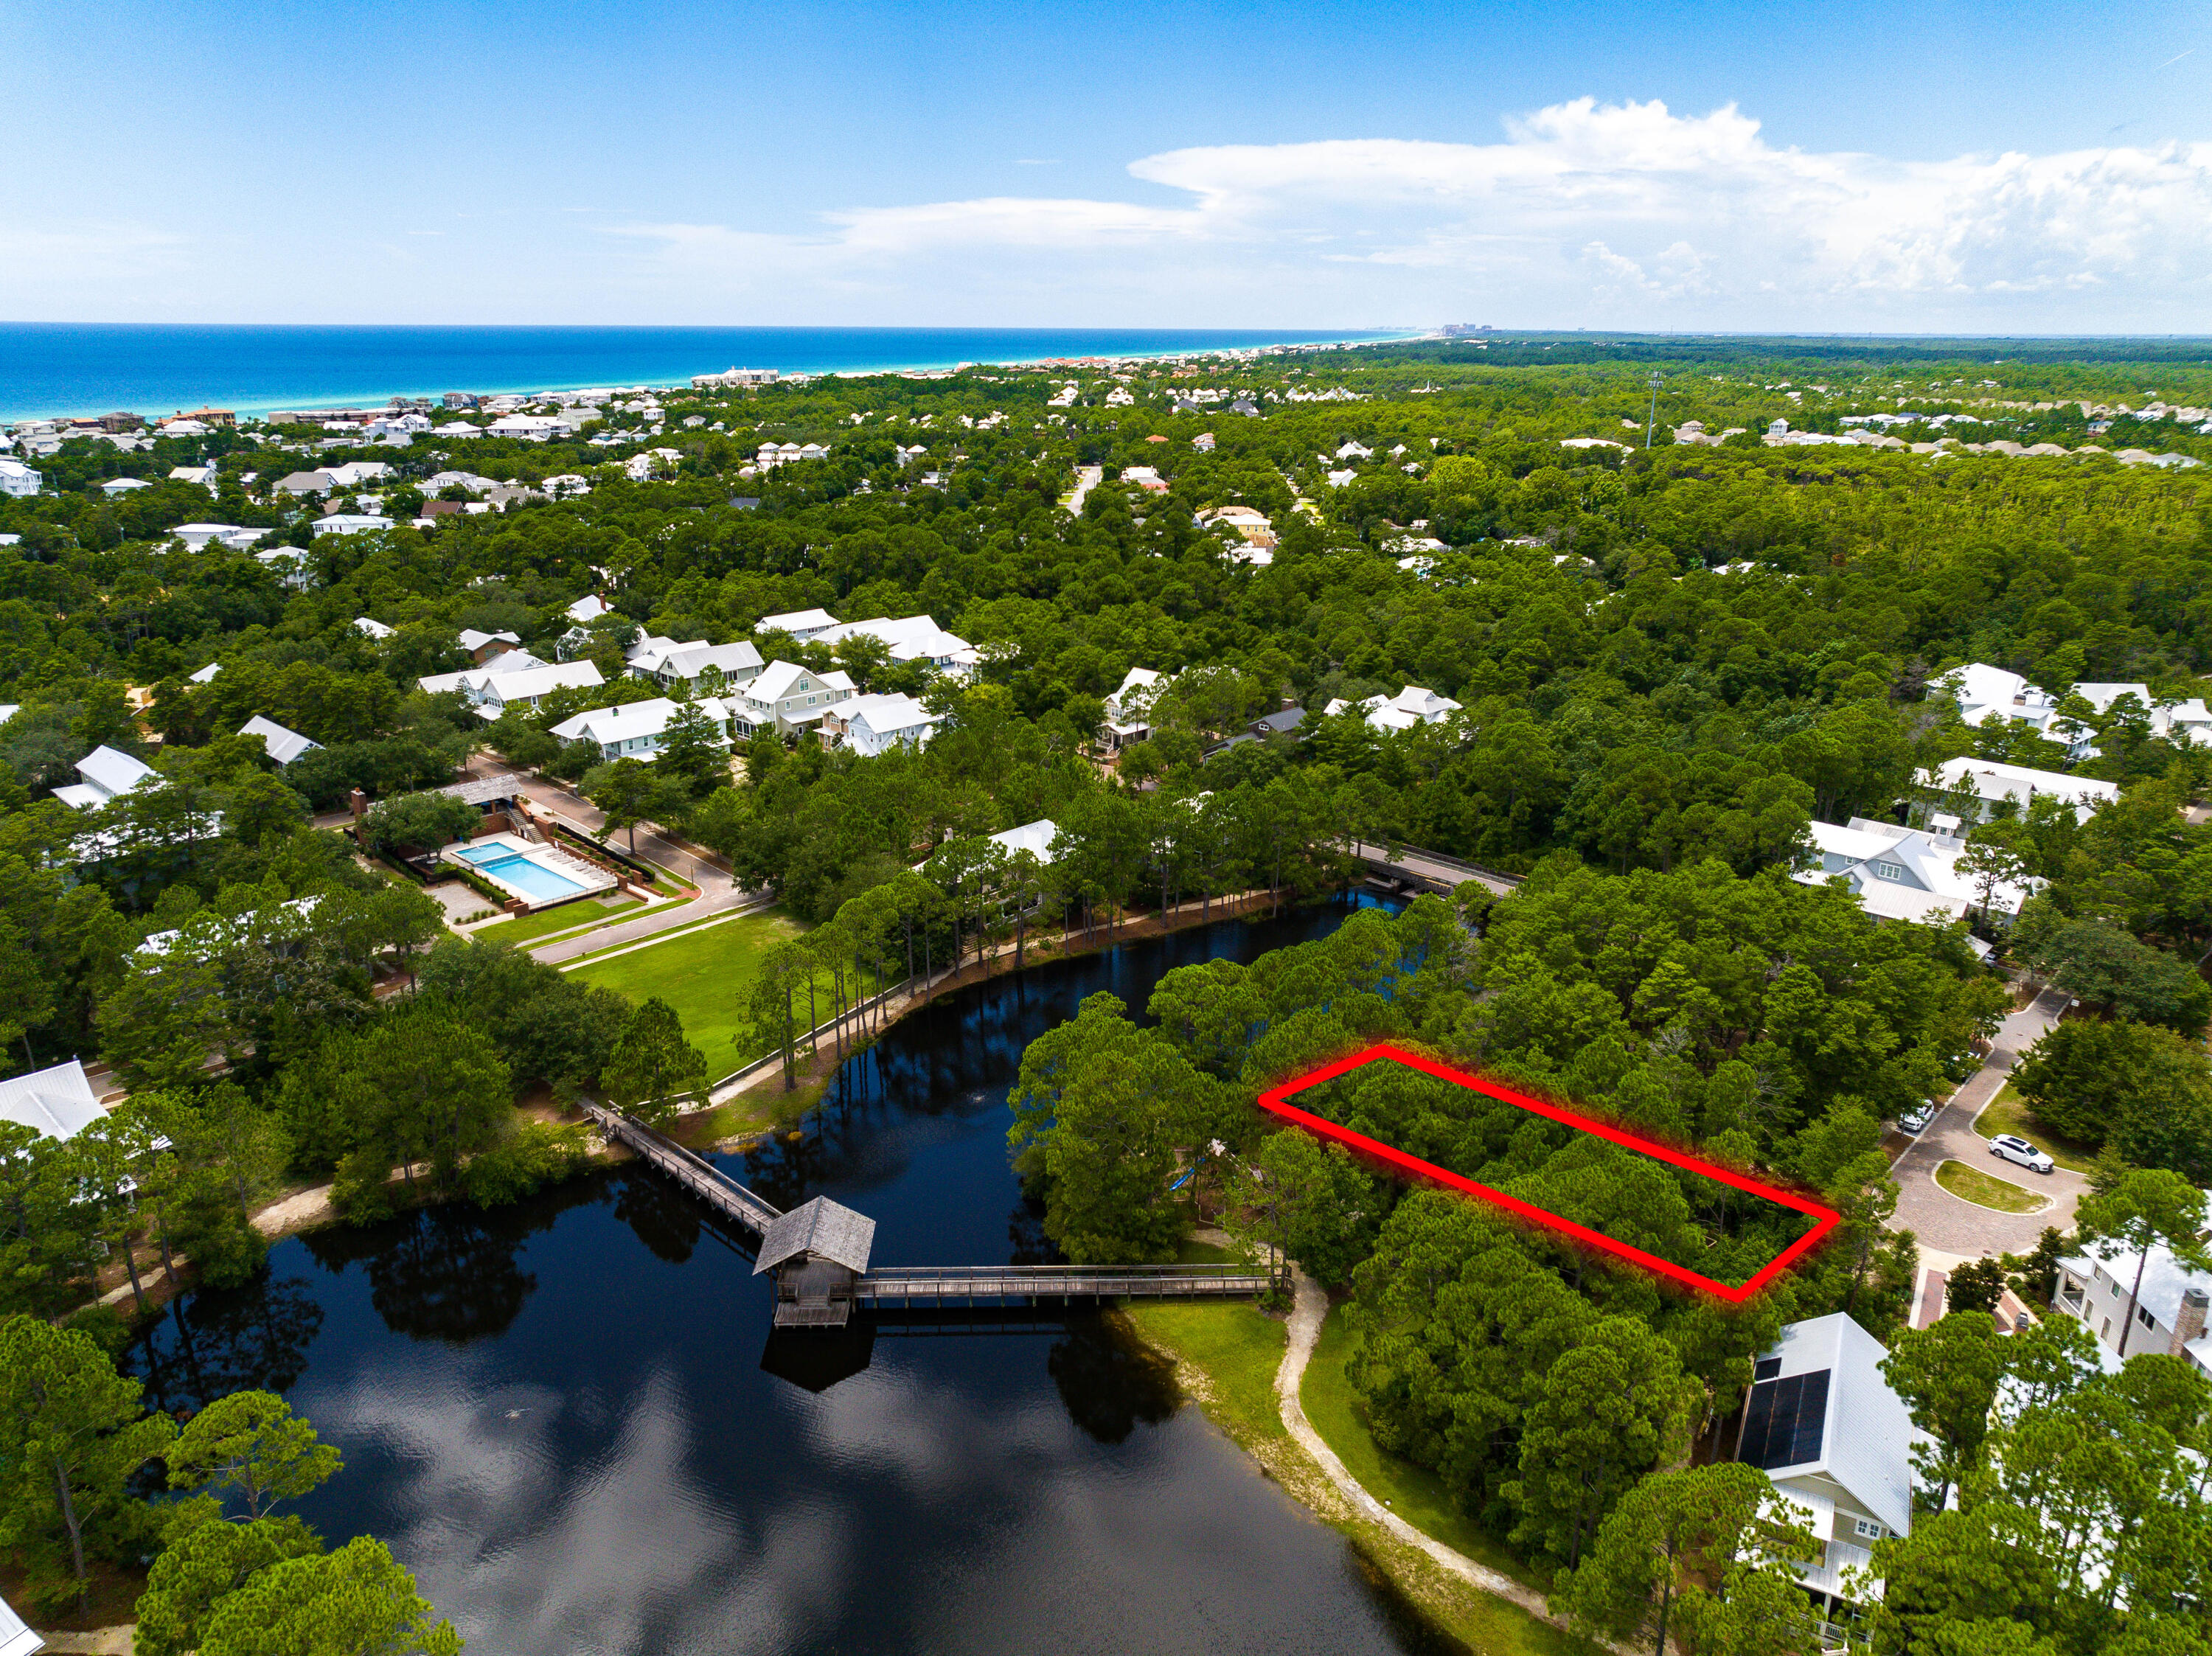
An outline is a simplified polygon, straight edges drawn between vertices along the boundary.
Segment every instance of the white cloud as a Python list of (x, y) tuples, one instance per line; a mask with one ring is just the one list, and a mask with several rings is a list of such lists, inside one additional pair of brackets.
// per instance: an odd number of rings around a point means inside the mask
[(1386, 137), (1174, 149), (1129, 163), (1127, 188), (1098, 194), (1003, 195), (843, 207), (795, 230), (659, 214), (625, 220), (584, 209), (538, 213), (518, 203), (426, 235), (419, 203), (252, 242), (235, 223), (191, 221), (187, 197), (174, 225), (15, 221), (0, 227), (0, 315), (530, 321), (1328, 326), (1460, 319), (1509, 325), (1706, 329), (2179, 331), (2200, 329), (2212, 300), (2212, 141), (1916, 160), (1777, 145), (1736, 106), (1684, 116), (1656, 101), (1606, 106), (1585, 97), (1528, 113), (1486, 145)]
[(2197, 326), (2212, 291), (2212, 143), (2100, 148), (2043, 155), (2008, 153), (1925, 162), (1774, 146), (1736, 106), (1680, 117), (1657, 101), (1603, 106), (1587, 98), (1537, 111), (1487, 146), (1383, 138), (1185, 149), (1141, 158), (1131, 177), (1180, 201), (1002, 197), (838, 211), (815, 234), (763, 234), (693, 224), (620, 227), (649, 254), (633, 277), (649, 282), (653, 268), (765, 295), (791, 279), (814, 278), (882, 295), (1141, 296), (1158, 320), (1233, 314), (1232, 305), (1262, 298), (1269, 320), (1354, 320), (1478, 310), (1496, 321), (1753, 326)]

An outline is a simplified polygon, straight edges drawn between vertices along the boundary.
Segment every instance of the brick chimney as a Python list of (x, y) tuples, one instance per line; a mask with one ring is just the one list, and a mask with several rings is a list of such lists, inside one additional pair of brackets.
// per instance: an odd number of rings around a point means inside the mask
[(2204, 1334), (2207, 1322), (2208, 1306), (2212, 1306), (2212, 1298), (2204, 1289), (2191, 1286), (2184, 1291), (2176, 1317), (2176, 1325), (2169, 1343), (2169, 1355), (2180, 1356), (2187, 1344)]
[(352, 817), (357, 822), (364, 817), (368, 805), (368, 799), (364, 791), (356, 786), (350, 792), (349, 803)]

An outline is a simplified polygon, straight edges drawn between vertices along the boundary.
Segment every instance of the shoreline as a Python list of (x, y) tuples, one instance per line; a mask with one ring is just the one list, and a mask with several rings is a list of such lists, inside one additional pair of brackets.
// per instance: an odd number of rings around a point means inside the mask
[[(945, 993), (1014, 974), (1012, 943), (994, 949), (988, 970), (974, 961), (942, 973), (922, 990), (889, 1004), (882, 1026), (865, 1032), (848, 1027), (842, 1055), (833, 1037), (816, 1032), (812, 1050), (793, 1065), (791, 1090), (765, 1084), (781, 1077), (781, 1066), (766, 1065), (719, 1100), (673, 1117), (662, 1131), (698, 1155), (741, 1154), (768, 1135), (804, 1125), (844, 1062), (866, 1051), (902, 1018)], [(1265, 889), (1233, 899), (1215, 899), (1208, 916), (1191, 900), (1164, 918), (1155, 912), (1085, 941), (1079, 930), (1068, 934), (1040, 959), (1037, 938), (1026, 940), (1030, 967), (1046, 966), (1177, 931), (1235, 919), (1266, 918), (1271, 895)], [(189, 1256), (176, 1255), (178, 1283), (168, 1284), (150, 1242), (142, 1242), (141, 1278), (147, 1307), (141, 1317), (126, 1275), (110, 1285), (95, 1277), (94, 1297), (63, 1315), (75, 1316), (105, 1307), (114, 1310), (130, 1328), (156, 1317), (174, 1300), (201, 1287)], [(334, 1208), (328, 1180), (288, 1188), (250, 1216), (250, 1222), (274, 1244), (293, 1235), (353, 1223)], [(589, 1120), (573, 1107), (549, 1099), (514, 1107), (519, 1117), (565, 1125)], [(635, 1159), (625, 1147), (599, 1142), (569, 1179)], [(421, 1209), (471, 1199), (457, 1191), (394, 1204), (393, 1217)], [(1358, 889), (1351, 888), (1311, 901), (1339, 901)], [(708, 1131), (715, 1116), (744, 1115)], [(395, 1166), (389, 1182), (399, 1184), (402, 1172)]]
[[(811, 358), (774, 366), (779, 373), (813, 379), (857, 379), (897, 373), (946, 372), (964, 365), (980, 368), (1029, 368), (1052, 362), (1079, 361), (1145, 361), (1230, 353), (1352, 347), (1428, 337), (1423, 331), (1376, 331), (1294, 337), (1301, 331), (1287, 330), (1279, 337), (1229, 343), (1133, 349), (1042, 352), (1031, 355), (978, 357), (923, 354), (842, 363)], [(565, 328), (532, 325), (309, 325), (123, 323), (13, 323), (0, 327), (44, 331), (141, 329), (312, 335), (339, 332), (357, 337), (386, 334), (521, 335), (532, 333), (611, 336), (726, 331), (641, 325)], [(244, 417), (308, 408), (381, 407), (392, 396), (437, 397), (457, 386), (450, 378), (433, 386), (415, 387), (388, 382), (379, 390), (319, 391), (223, 397), (221, 403)], [(689, 391), (688, 383), (668, 380), (658, 372), (580, 378), (526, 377), (526, 383), (472, 384), (466, 388), (483, 397), (548, 395), (616, 384)], [(1052, 334), (1056, 330), (942, 330), (858, 327), (847, 329), (764, 328), (726, 331), (754, 335), (908, 333)], [(0, 403), (0, 423), (88, 416), (84, 409), (17, 407)], [(108, 401), (151, 403), (171, 400), (170, 397), (124, 389), (109, 393)], [(222, 394), (194, 391), (184, 395), (210, 403)], [(1217, 331), (1156, 329), (1128, 331), (1209, 333)], [(1220, 330), (1224, 333), (1268, 334), (1268, 330)], [(702, 365), (688, 373), (719, 373), (723, 368)], [(1087, 330), (1106, 336), (1118, 330)]]
[[(1292, 1310), (1285, 1317), (1248, 1305), (1121, 1302), (1103, 1312), (1132, 1339), (1172, 1366), (1183, 1402), (1198, 1406), (1256, 1470), (1319, 1522), (1339, 1532), (1391, 1609), (1418, 1623), (1428, 1640), (1485, 1656), (1571, 1656), (1597, 1649), (1552, 1614), (1541, 1592), (1510, 1580), (1412, 1526), (1358, 1481), (1307, 1417), (1299, 1392), (1328, 1304), (1318, 1286), (1298, 1272)], [(1240, 1376), (1200, 1339), (1178, 1338), (1170, 1319), (1177, 1311), (1210, 1318), (1216, 1328), (1243, 1314), (1261, 1318), (1281, 1331), (1282, 1356), (1267, 1380), (1268, 1418), (1260, 1419), (1253, 1376)]]

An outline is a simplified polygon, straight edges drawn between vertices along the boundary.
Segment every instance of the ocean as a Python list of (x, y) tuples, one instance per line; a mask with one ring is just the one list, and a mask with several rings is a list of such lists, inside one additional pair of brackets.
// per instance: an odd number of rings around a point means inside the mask
[(0, 323), (0, 421), (128, 410), (159, 417), (209, 403), (247, 414), (281, 409), (380, 404), (392, 396), (434, 396), (450, 390), (495, 393), (683, 382), (691, 375), (738, 367), (805, 373), (947, 367), (962, 361), (1008, 362), (1067, 356), (1154, 355), (1200, 349), (1397, 337), (1403, 334), (1219, 330), (1044, 329), (287, 326)]

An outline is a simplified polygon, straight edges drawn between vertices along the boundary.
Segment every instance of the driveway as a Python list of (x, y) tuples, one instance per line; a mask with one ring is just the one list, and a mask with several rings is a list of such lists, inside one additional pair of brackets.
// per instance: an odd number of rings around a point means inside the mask
[[(1986, 1140), (1972, 1129), (1974, 1118), (2001, 1089), (2021, 1053), (2055, 1024), (2069, 1002), (2065, 994), (2046, 989), (2031, 1004), (2002, 1021), (1984, 1065), (1961, 1085), (1908, 1150), (1893, 1166), (1901, 1192), (1892, 1228), (1912, 1230), (1925, 1249), (1960, 1259), (2032, 1250), (2045, 1228), (2070, 1228), (2076, 1204), (2088, 1189), (2085, 1177), (2061, 1168), (2046, 1176), (1991, 1157)], [(1985, 1209), (1948, 1193), (1935, 1183), (1934, 1174), (1942, 1161), (1954, 1159), (2050, 1198), (2051, 1205), (2036, 1213), (2008, 1214)]]

